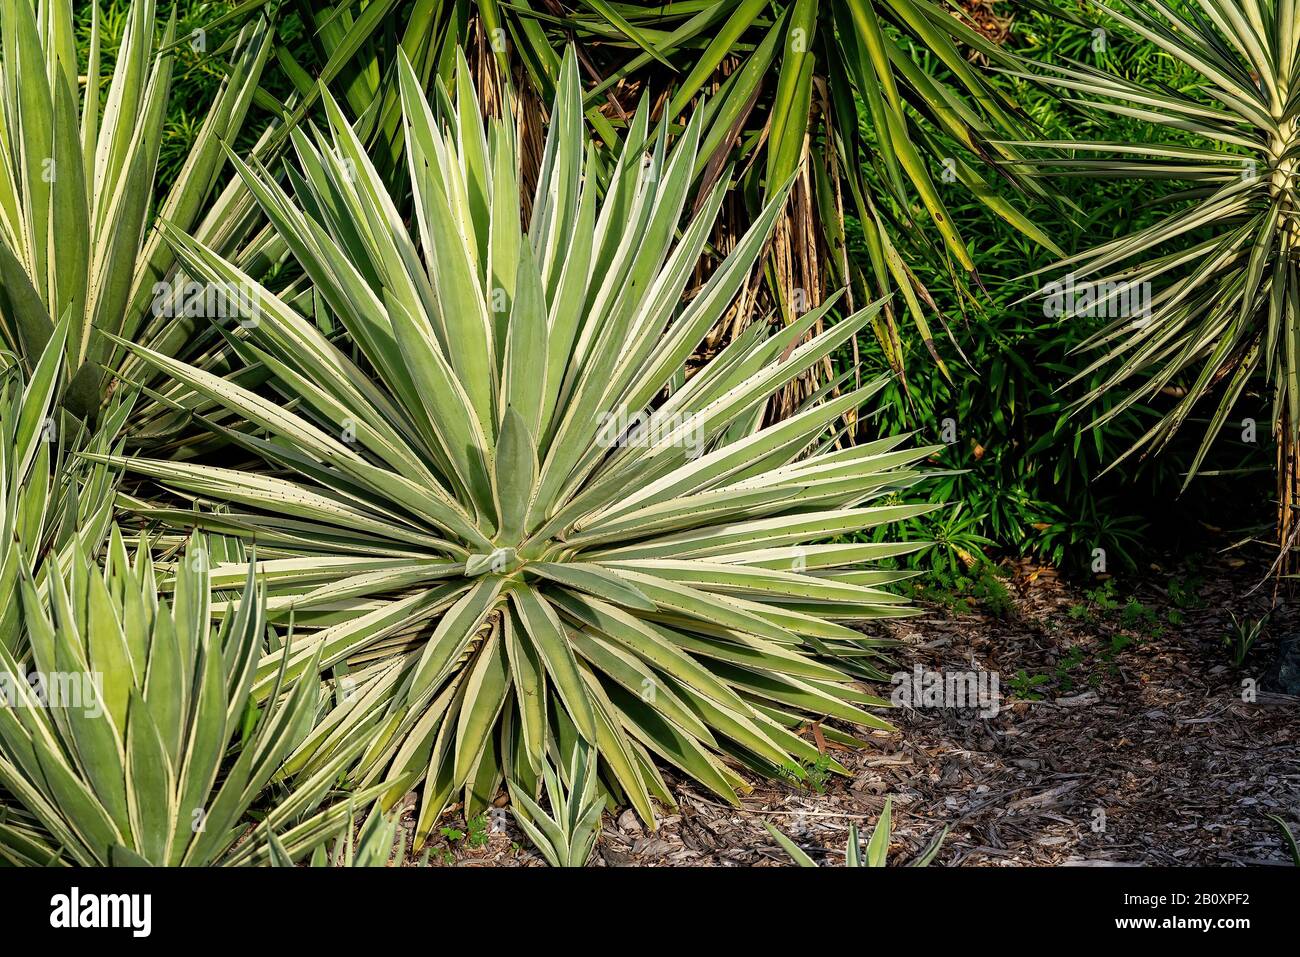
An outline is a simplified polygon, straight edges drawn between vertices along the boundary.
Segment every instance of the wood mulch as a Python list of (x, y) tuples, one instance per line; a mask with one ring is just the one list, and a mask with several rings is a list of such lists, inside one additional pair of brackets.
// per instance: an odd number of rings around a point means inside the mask
[[(872, 736), (865, 748), (834, 752), (852, 776), (835, 776), (817, 789), (780, 782), (759, 782), (736, 809), (683, 779), (673, 778), (680, 807), (647, 833), (630, 811), (607, 818), (593, 865), (761, 865), (790, 863), (762, 826), (769, 820), (825, 864), (841, 864), (849, 825), (868, 833), (889, 795), (895, 808), (890, 864), (906, 863), (949, 827), (935, 865), (1246, 865), (1290, 863), (1269, 812), (1300, 823), (1300, 699), (1244, 692), (1273, 659), (1277, 637), (1299, 626), (1300, 602), (1280, 602), (1240, 671), (1222, 642), (1231, 627), (1229, 612), (1253, 621), (1271, 609), (1270, 589), (1250, 590), (1267, 571), (1262, 563), (1218, 555), (1198, 570), (1153, 567), (1127, 586), (1116, 583), (1114, 609), (1047, 569), (1017, 564), (1006, 583), (1011, 605), (1000, 616), (986, 607), (928, 607), (927, 614), (888, 627), (904, 644), (897, 653), (900, 669), (995, 672), (1000, 678), (1001, 710), (991, 718), (966, 709), (896, 709), (890, 714), (900, 733)], [(445, 862), (473, 866), (540, 864), (512, 825), (493, 833), (479, 849), (453, 844)]]

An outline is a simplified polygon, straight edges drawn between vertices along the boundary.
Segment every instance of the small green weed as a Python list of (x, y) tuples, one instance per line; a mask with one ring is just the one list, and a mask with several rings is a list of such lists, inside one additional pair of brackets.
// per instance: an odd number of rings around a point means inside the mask
[(1263, 634), (1269, 615), (1267, 614), (1257, 620), (1239, 619), (1235, 613), (1230, 613), (1231, 621), (1231, 629), (1222, 639), (1224, 646), (1228, 648), (1232, 655), (1234, 667), (1241, 668), (1252, 647)]
[(1035, 689), (1048, 683), (1052, 679), (1046, 675), (1030, 675), (1023, 668), (1011, 678), (1009, 683), (1012, 696), (1018, 699), (1033, 701), (1043, 700), (1044, 695), (1033, 689)]

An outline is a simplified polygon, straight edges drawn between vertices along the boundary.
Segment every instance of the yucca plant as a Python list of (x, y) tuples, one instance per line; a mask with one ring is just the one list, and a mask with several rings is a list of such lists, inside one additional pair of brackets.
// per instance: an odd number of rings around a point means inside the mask
[(343, 826), (348, 818), (345, 804), (316, 811), (347, 759), (302, 781), (264, 806), (257, 824), (247, 815), (291, 751), (312, 729), (320, 697), (316, 683), (301, 682), (283, 695), (284, 670), (263, 707), (256, 706), (249, 691), (263, 650), (264, 605), (249, 568), (243, 592), (218, 630), (210, 627), (207, 551), (199, 538), (176, 569), (171, 603), (159, 597), (148, 543), (143, 539), (132, 561), (119, 530), (113, 526), (102, 572), (79, 539), (68, 560), (55, 559), (44, 598), (25, 568), (20, 585), (27, 653), (21, 657), (0, 645), (0, 674), (5, 700), (0, 710), (0, 784), (29, 815), (20, 826), (0, 826), (0, 854), (18, 863), (75, 863), (83, 866), (253, 864), (269, 857), (266, 834), (279, 831), (288, 853), (303, 853)]
[(526, 792), (510, 783), (511, 811), (517, 823), (551, 867), (584, 867), (589, 860), (600, 832), (600, 819), (606, 805), (598, 784), (596, 754), (591, 748), (575, 744), (567, 768), (567, 775), (564, 781), (549, 763), (543, 766), (544, 786), (550, 812), (544, 809)]
[[(154, 0), (135, 0), (129, 7), (107, 90), (101, 90), (101, 57), (98, 7), (93, 15), (85, 85), (75, 43), (73, 4), (68, 0), (5, 0), (0, 5), (0, 74), (3, 78), (0, 115), (0, 342), (30, 370), (59, 322), (66, 317), (67, 400), (79, 414), (98, 414), (102, 400), (103, 364), (113, 368), (122, 354), (100, 332), (147, 340), (170, 353), (183, 344), (195, 321), (174, 309), (183, 299), (184, 283), (175, 277), (172, 252), (151, 224), (151, 215), (219, 243), (230, 230), (236, 203), (234, 193), (214, 199), (224, 162), (221, 143), (237, 137), (271, 46), (265, 24), (251, 24), (241, 35), (230, 71), (174, 183), (155, 211), (155, 176), (170, 85), (171, 56), (164, 51), (176, 41), (174, 16), (157, 38)], [(175, 287), (164, 294), (160, 281)]]
[(1153, 224), (1064, 260), (1051, 270), (1058, 278), (1064, 268), (1077, 292), (1069, 293), (1063, 279), (1047, 291), (1059, 297), (1063, 318), (1113, 317), (1080, 345), (1094, 354), (1075, 381), (1104, 370), (1100, 384), (1080, 399), (1081, 406), (1126, 383), (1127, 395), (1093, 421), (1101, 427), (1135, 403), (1167, 396), (1169, 408), (1127, 453), (1162, 449), (1196, 409), (1209, 409), (1208, 428), (1186, 475), (1191, 481), (1247, 385), (1261, 377), (1273, 394), (1273, 421), (1279, 445), (1279, 529), (1284, 547), (1293, 543), (1300, 489), (1296, 458), (1300, 448), (1300, 282), (1297, 278), (1297, 152), (1300, 148), (1300, 4), (1293, 0), (1198, 0), (1176, 6), (1164, 2), (1096, 4), (1110, 19), (1200, 73), (1202, 82), (1192, 90), (1159, 89), (1082, 64), (1047, 66), (1026, 74), (1074, 96), (1082, 107), (1146, 121), (1167, 132), (1163, 142), (1137, 144), (1079, 140), (1036, 144), (1056, 152), (1038, 163), (1061, 174), (1091, 178), (1155, 177), (1182, 182), (1186, 188), (1170, 198), (1177, 208)]
[[(387, 803), (425, 780), (417, 840), (462, 790), (471, 814), (507, 780), (534, 794), (548, 754), (565, 756), (579, 738), (597, 748), (606, 782), (652, 822), (651, 796), (671, 800), (650, 755), (666, 759), (729, 800), (745, 782), (719, 754), (767, 773), (817, 760), (817, 750), (794, 731), (826, 715), (874, 728), (889, 726), (862, 707), (885, 703), (851, 684), (850, 677), (882, 678), (872, 661), (882, 644), (841, 621), (909, 614), (903, 600), (882, 587), (907, 575), (862, 564), (922, 548), (921, 544), (857, 544), (855, 532), (927, 512), (932, 505), (868, 505), (919, 479), (910, 466), (934, 449), (902, 449), (900, 437), (839, 449), (843, 419), (874, 395), (880, 383), (811, 404), (785, 422), (758, 428), (768, 397), (854, 337), (880, 311), (878, 302), (796, 346), (832, 305), (809, 312), (774, 336), (758, 324), (683, 381), (683, 364), (731, 304), (760, 252), (782, 204), (777, 196), (719, 269), (684, 303), (683, 296), (729, 182), (724, 174), (681, 228), (702, 126), (698, 115), (671, 152), (640, 110), (629, 149), (606, 171), (584, 135), (576, 59), (567, 57), (528, 231), (522, 230), (514, 128), (499, 119), (485, 123), (463, 72), (454, 106), (441, 88), (432, 106), (403, 66), (403, 122), (417, 217), (411, 235), (337, 104), (325, 94), (329, 132), (293, 135), (299, 167), (289, 171), (292, 198), (266, 170), (234, 160), (345, 336), (336, 341), (209, 249), (174, 230), (168, 233), (189, 269), (211, 283), (252, 284), (261, 321), (227, 330), (235, 349), (270, 372), (274, 392), (256, 392), (137, 345), (133, 353), (246, 424), (215, 430), (271, 467), (256, 470), (130, 457), (92, 457), (150, 479), (184, 499), (184, 508), (134, 494), (122, 500), (141, 516), (255, 541), (273, 621), (292, 615), (304, 633), (290, 645), (287, 678), (312, 681), (318, 666), (334, 670), (338, 705), (287, 766), (288, 775), (316, 769), (360, 726), (373, 740), (353, 778), (360, 784), (388, 781)], [(256, 690), (268, 694), (281, 665), (275, 655), (258, 664)], [(232, 587), (244, 574), (239, 563), (214, 568), (215, 587)]]
[[(878, 821), (873, 829), (864, 854), (860, 841), (856, 823), (850, 824), (848, 840), (845, 852), (845, 867), (886, 867), (892, 834), (892, 798), (887, 798)], [(764, 827), (798, 866), (815, 868), (819, 866), (809, 855), (792, 840), (768, 822), (764, 822)], [(909, 866), (926, 867), (934, 860), (948, 832), (946, 827)]]

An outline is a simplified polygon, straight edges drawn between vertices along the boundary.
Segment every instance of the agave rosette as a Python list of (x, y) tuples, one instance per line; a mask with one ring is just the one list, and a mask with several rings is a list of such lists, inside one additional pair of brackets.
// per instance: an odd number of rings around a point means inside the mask
[(43, 597), (32, 574), (24, 574), (19, 585), (29, 653), (18, 657), (0, 644), (0, 671), (5, 699), (0, 711), (0, 783), (26, 813), (13, 824), (0, 823), (0, 857), (17, 863), (179, 866), (261, 863), (271, 855), (270, 839), (288, 855), (301, 856), (348, 824), (351, 810), (345, 802), (317, 809), (362, 742), (340, 749), (334, 760), (263, 806), (256, 823), (248, 814), (294, 747), (309, 733), (316, 718), (321, 689), (303, 681), (259, 710), (250, 694), (265, 631), (264, 607), (250, 568), (231, 613), (216, 629), (211, 625), (207, 545), (202, 539), (192, 542), (174, 576), (171, 598), (160, 597), (148, 542), (142, 539), (133, 560), (117, 527), (111, 527), (103, 568), (90, 556), (86, 540), (76, 536), (63, 556), (51, 559)]
[[(868, 564), (921, 546), (854, 541), (855, 532), (915, 516), (931, 507), (884, 500), (919, 477), (911, 465), (933, 450), (902, 448), (903, 437), (838, 448), (836, 434), (881, 383), (812, 403), (785, 421), (762, 425), (772, 393), (849, 341), (879, 311), (876, 303), (799, 344), (828, 314), (830, 303), (772, 335), (756, 324), (683, 382), (681, 368), (740, 293), (781, 207), (776, 200), (701, 288), (683, 300), (725, 192), (725, 175), (685, 218), (702, 123), (693, 119), (671, 149), (641, 110), (617, 164), (606, 170), (585, 136), (576, 62), (564, 63), (529, 228), (522, 228), (514, 131), (504, 121), (483, 121), (463, 69), (453, 99), (440, 85), (431, 107), (405, 62), (399, 76), (414, 212), (409, 230), (337, 104), (323, 95), (329, 131), (294, 132), (293, 197), (263, 168), (234, 160), (247, 184), (294, 253), (327, 314), (347, 333), (334, 339), (219, 256), (175, 230), (169, 234), (188, 269), (212, 283), (251, 288), (259, 319), (227, 329), (233, 348), (269, 373), (272, 392), (257, 392), (136, 345), (132, 351), (192, 391), (187, 402), (217, 404), (246, 424), (216, 431), (274, 468), (271, 472), (135, 458), (105, 458), (186, 498), (185, 508), (128, 496), (140, 515), (255, 541), (271, 620), (294, 618), (288, 677), (333, 669), (338, 704), (288, 764), (286, 774), (317, 768), (361, 727), (373, 737), (353, 776), (359, 784), (389, 781), (388, 801), (424, 779), (421, 836), (462, 789), (471, 810), (492, 797), (504, 779), (535, 794), (545, 762), (562, 764), (579, 737), (598, 749), (603, 782), (652, 822), (652, 797), (671, 799), (652, 757), (666, 760), (728, 799), (743, 782), (735, 762), (769, 773), (818, 759), (796, 728), (826, 716), (869, 727), (888, 727), (864, 707), (885, 704), (852, 682), (873, 676), (880, 643), (843, 622), (910, 612), (885, 586), (906, 574)], [(244, 574), (240, 563), (214, 567), (214, 586), (229, 587)], [(272, 655), (258, 667), (259, 687), (268, 692), (280, 662)]]

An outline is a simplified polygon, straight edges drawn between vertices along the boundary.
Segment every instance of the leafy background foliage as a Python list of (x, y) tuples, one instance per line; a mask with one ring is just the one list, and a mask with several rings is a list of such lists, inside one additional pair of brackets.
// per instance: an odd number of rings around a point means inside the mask
[[(1106, 398), (1083, 414), (1072, 415), (1070, 405), (1101, 379), (1100, 375), (1068, 387), (1082, 360), (1071, 352), (1106, 321), (1081, 319), (1066, 323), (1044, 316), (1037, 300), (1020, 301), (1041, 286), (1042, 277), (1020, 278), (1052, 263), (1051, 255), (982, 211), (978, 203), (952, 199), (949, 208), (969, 242), (988, 294), (958, 302), (923, 258), (916, 267), (950, 316), (968, 310), (968, 320), (951, 322), (956, 347), (969, 361), (952, 361), (952, 383), (932, 374), (914, 354), (906, 356), (906, 382), (888, 387), (889, 404), (878, 420), (882, 429), (918, 429), (927, 441), (940, 441), (944, 418), (955, 420), (958, 438), (933, 460), (936, 465), (966, 473), (941, 479), (929, 487), (934, 501), (961, 502), (961, 507), (917, 521), (915, 530), (956, 548), (936, 548), (916, 560), (951, 574), (965, 566), (957, 551), (1034, 556), (1078, 573), (1090, 570), (1093, 548), (1106, 548), (1110, 572), (1128, 570), (1168, 551), (1205, 540), (1204, 516), (1221, 528), (1268, 526), (1274, 452), (1267, 399), (1258, 393), (1244, 395), (1232, 420), (1253, 416), (1260, 425), (1257, 445), (1232, 441), (1239, 430), (1226, 429), (1202, 475), (1183, 492), (1183, 476), (1200, 440), (1193, 427), (1158, 458), (1129, 460), (1110, 472), (1105, 471), (1165, 410), (1160, 404), (1134, 406), (1099, 430), (1085, 430), (1088, 421), (1120, 397)], [(1088, 2), (1047, 4), (1052, 13), (1020, 12), (1013, 22), (1008, 49), (1041, 63), (1088, 62), (1151, 84), (1186, 89), (1196, 72), (1109, 24), (1106, 49), (1100, 54), (1092, 49), (1098, 13)], [(1158, 202), (1177, 188), (1156, 180), (1088, 180), (1086, 204), (1064, 214), (1045, 205), (1032, 210), (1037, 222), (1068, 251), (1096, 245), (1154, 222), (1163, 213)], [(1142, 121), (1080, 114), (1046, 91), (1012, 77), (1004, 77), (1047, 139), (1099, 137), (1142, 144), (1168, 137)], [(886, 368), (882, 358), (867, 345), (863, 351), (870, 372)]]

